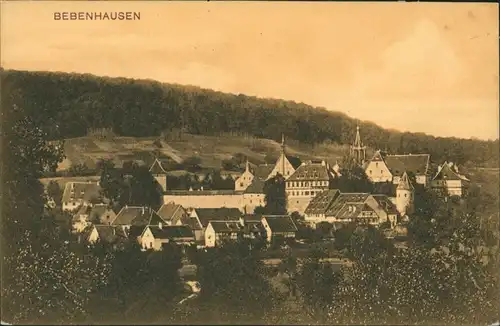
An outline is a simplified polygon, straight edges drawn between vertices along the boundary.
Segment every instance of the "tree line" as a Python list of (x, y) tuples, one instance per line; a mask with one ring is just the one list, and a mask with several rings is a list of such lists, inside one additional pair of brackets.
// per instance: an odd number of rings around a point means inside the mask
[(155, 81), (100, 77), (87, 74), (78, 74), (1, 70), (2, 85), (11, 91), (14, 103), (23, 107), (47, 134), (50, 140), (85, 136), (90, 129), (109, 128), (119, 136), (158, 136), (166, 132), (182, 130), (189, 133), (204, 135), (217, 135), (221, 133), (243, 133), (250, 136), (279, 140), (282, 133), (289, 139), (312, 145), (328, 142), (352, 144), (357, 123), (362, 129), (362, 139), (370, 148), (387, 150), (394, 153), (429, 153), (436, 162), (447, 160), (462, 164), (466, 163), (497, 167), (499, 161), (498, 140), (492, 141), (436, 137), (420, 133), (400, 132), (384, 129), (370, 122), (360, 122), (341, 113), (290, 101), (275, 99), (264, 99), (251, 96), (230, 94), (195, 87), (161, 83)]

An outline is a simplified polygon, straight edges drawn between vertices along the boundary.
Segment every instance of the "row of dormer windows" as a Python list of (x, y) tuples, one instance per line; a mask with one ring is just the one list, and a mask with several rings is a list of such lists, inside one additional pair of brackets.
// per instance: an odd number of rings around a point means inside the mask
[(309, 196), (313, 197), (320, 193), (320, 191), (288, 191), (288, 195), (291, 196)]
[(287, 182), (287, 187), (292, 188), (301, 187), (320, 186), (328, 186), (328, 181), (289, 181), (291, 182)]

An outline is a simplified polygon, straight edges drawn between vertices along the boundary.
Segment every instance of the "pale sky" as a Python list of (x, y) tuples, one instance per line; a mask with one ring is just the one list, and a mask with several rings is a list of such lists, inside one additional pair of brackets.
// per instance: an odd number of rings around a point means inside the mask
[[(343, 112), (355, 118), (372, 121), (383, 127), (404, 131), (423, 132), (438, 136), (475, 137), (483, 139), (498, 138), (499, 120), (499, 64), (498, 5), (481, 3), (401, 3), (251, 2), (247, 3), (233, 2), (19, 2), (1, 3), (1, 66), (8, 69), (56, 71), (90, 73), (95, 75), (152, 79), (164, 82), (195, 85), (227, 92), (292, 100)], [(141, 21), (55, 21), (52, 14), (57, 11), (140, 11)]]

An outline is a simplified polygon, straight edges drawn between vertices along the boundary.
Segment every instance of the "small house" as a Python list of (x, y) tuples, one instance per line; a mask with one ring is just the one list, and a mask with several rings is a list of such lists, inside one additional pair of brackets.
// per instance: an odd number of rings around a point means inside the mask
[(286, 215), (266, 215), (262, 217), (261, 222), (266, 232), (267, 240), (269, 243), (278, 238), (287, 239), (295, 239), (298, 229), (293, 220), (290, 216)]
[(179, 245), (187, 245), (195, 243), (195, 238), (193, 233), (191, 229), (187, 226), (183, 225), (179, 226), (173, 226), (163, 225), (161, 222), (157, 225), (150, 225), (146, 227), (140, 237), (139, 242), (142, 248), (146, 249), (161, 250), (164, 244), (173, 242)]
[(236, 241), (240, 239), (253, 239), (257, 238), (263, 234), (263, 229), (260, 221), (245, 221), (242, 216), (239, 220), (227, 221), (210, 221), (205, 232), (205, 247), (214, 247), (220, 245), (224, 241)]
[(74, 211), (78, 209), (81, 205), (87, 206), (91, 206), (98, 200), (100, 196), (100, 192), (101, 188), (97, 182), (87, 181), (89, 182), (70, 182), (66, 183), (62, 198), (62, 207), (63, 211)]

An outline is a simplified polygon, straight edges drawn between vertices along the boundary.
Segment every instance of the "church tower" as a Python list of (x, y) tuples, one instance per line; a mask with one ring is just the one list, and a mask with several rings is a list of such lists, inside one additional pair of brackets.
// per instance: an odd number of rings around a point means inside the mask
[(156, 158), (149, 170), (149, 171), (160, 185), (164, 193), (167, 189), (167, 173), (162, 166), (161, 162)]
[(406, 171), (405, 171), (398, 184), (396, 191), (396, 207), (401, 216), (405, 216), (405, 215), (413, 213), (414, 205), (414, 188), (410, 180)]
[(277, 175), (278, 173), (286, 179), (287, 179), (294, 173), (296, 168), (301, 164), (292, 157), (288, 157), (286, 153), (285, 138), (284, 134), (282, 134), (281, 148), (281, 152), (278, 158), (272, 171), (268, 176), (268, 179), (273, 177)]
[(251, 184), (254, 178), (254, 176), (250, 168), (250, 164), (247, 158), (245, 169), (241, 176), (238, 177), (235, 181), (235, 190), (238, 191), (243, 191), (247, 189)]
[(363, 146), (360, 135), (360, 128), (358, 124), (356, 131), (356, 134), (355, 139), (353, 145), (351, 145), (351, 154), (354, 158), (358, 164), (362, 165), (365, 161), (366, 157), (366, 146)]

